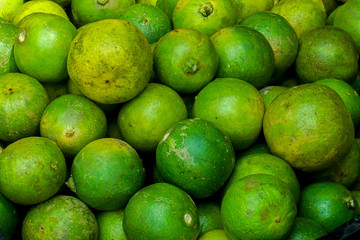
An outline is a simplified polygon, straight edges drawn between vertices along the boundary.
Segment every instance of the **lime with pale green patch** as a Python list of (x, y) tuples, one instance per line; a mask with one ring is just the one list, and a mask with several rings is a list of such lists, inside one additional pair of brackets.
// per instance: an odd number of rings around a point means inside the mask
[(117, 209), (119, 210), (107, 211), (101, 212), (96, 215), (96, 219), (98, 223), (99, 231), (99, 236), (98, 240), (107, 240), (111, 239), (122, 240), (127, 240), (127, 239), (124, 232), (123, 227), (124, 209)]
[(202, 202), (198, 204), (197, 205), (199, 216), (200, 228), (200, 232), (199, 237), (200, 237), (204, 234), (210, 231), (223, 228), (221, 221), (221, 216), (220, 205), (217, 203), (210, 201), (205, 201), (207, 202)]
[(288, 89), (288, 87), (280, 86), (267, 86), (259, 91), (264, 101), (265, 107), (266, 109), (271, 103), (279, 94)]
[(246, 0), (232, 0), (233, 4), (234, 7), (236, 11), (237, 21), (239, 23), (245, 18), (253, 14), (260, 12), (270, 11), (278, 1), (276, 0), (260, 0), (256, 1)]
[(18, 72), (18, 68), (15, 61), (14, 52), (14, 46), (19, 32), (19, 28), (16, 26), (10, 23), (6, 22), (1, 22), (0, 25), (0, 55), (2, 56), (0, 60), (0, 74), (8, 73), (13, 72)]
[(293, 228), (288, 238), (286, 239), (291, 240), (312, 240), (317, 239), (326, 234), (327, 232), (322, 226), (313, 220), (308, 218), (300, 217), (295, 218), (295, 223)]
[(0, 220), (0, 230), (4, 235), (6, 239), (12, 239), (15, 233), (19, 220), (19, 214), (17, 210), (15, 205), (11, 201), (6, 198), (0, 193), (0, 213), (1, 211)]
[(213, 230), (208, 232), (201, 236), (198, 240), (230, 240), (230, 239), (226, 234), (226, 232), (222, 229), (216, 229), (218, 230)]

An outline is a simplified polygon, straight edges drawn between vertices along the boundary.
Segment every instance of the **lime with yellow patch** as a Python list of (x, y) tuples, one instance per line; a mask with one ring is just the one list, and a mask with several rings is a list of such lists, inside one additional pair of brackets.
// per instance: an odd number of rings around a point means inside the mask
[(230, 239), (226, 234), (226, 232), (222, 229), (216, 229), (218, 230), (213, 230), (206, 233), (199, 238), (199, 240), (230, 240)]
[(0, 55), (2, 56), (0, 60), (0, 74), (8, 73), (13, 72), (18, 72), (18, 68), (15, 61), (14, 52), (14, 46), (19, 32), (19, 28), (16, 26), (10, 23), (6, 22), (1, 22), (0, 25)]
[(19, 8), (24, 4), (24, 0), (1, 0), (0, 3), (0, 17), (6, 20), (7, 21), (11, 21), (11, 18), (12, 20), (14, 14), (17, 10)]

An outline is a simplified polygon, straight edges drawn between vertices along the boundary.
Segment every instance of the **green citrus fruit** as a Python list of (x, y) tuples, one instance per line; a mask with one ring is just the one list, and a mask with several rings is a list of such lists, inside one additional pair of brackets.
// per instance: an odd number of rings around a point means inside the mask
[(15, 233), (17, 225), (19, 221), (19, 214), (17, 210), (15, 205), (0, 193), (0, 232), (2, 232), (6, 238), (7, 239), (12, 239)]
[(22, 229), (22, 240), (49, 240), (72, 239), (85, 239), (94, 240), (98, 239), (98, 225), (95, 216), (87, 206), (77, 198), (70, 196), (59, 195), (52, 198), (47, 201), (35, 206), (28, 211), (23, 222)]
[(260, 12), (270, 11), (274, 6), (274, 4), (278, 1), (270, 0), (262, 0), (258, 1), (244, 0), (232, 0), (235, 10), (236, 10), (237, 20), (238, 23), (248, 16)]
[(168, 32), (172, 30), (171, 22), (165, 12), (155, 6), (143, 3), (139, 3), (128, 7), (119, 15), (119, 19), (125, 20), (130, 22), (140, 29), (143, 32), (150, 44), (157, 42), (160, 38)]
[(231, 0), (179, 0), (173, 12), (173, 23), (174, 29), (185, 28), (190, 28), (195, 29), (206, 34), (210, 36), (214, 33), (220, 29), (231, 26), (236, 24), (236, 13)]
[(24, 0), (1, 0), (0, 3), (0, 17), (6, 20), (7, 21), (11, 21), (11, 18), (12, 20), (14, 14), (17, 10), (20, 7), (24, 4)]
[(197, 205), (199, 216), (200, 228), (200, 232), (199, 237), (200, 237), (204, 234), (210, 231), (218, 229), (222, 229), (221, 216), (220, 205), (214, 202), (210, 201), (205, 201), (207, 202), (202, 202), (198, 204)]
[(136, 3), (143, 3), (151, 5), (156, 6), (157, 0), (136, 0)]
[(233, 148), (229, 137), (219, 130), (210, 122), (200, 119), (186, 119), (174, 125), (167, 131), (157, 147), (156, 154), (156, 163), (160, 174), (165, 181), (173, 184), (183, 189), (193, 197), (198, 198), (202, 198), (210, 196), (218, 190), (225, 182), (229, 177), (234, 167), (235, 159)]
[(358, 94), (360, 91), (360, 72), (359, 70), (354, 81), (351, 85)]
[(247, 82), (233, 78), (218, 78), (213, 81), (204, 87), (196, 97), (193, 108), (193, 113), (194, 117), (200, 118), (211, 122), (218, 128), (229, 136), (235, 149), (240, 150), (247, 148), (255, 142), (261, 132), (262, 126), (262, 122), (265, 109), (263, 100), (258, 90), (253, 86)]
[(118, 210), (101, 212), (96, 215), (97, 223), (98, 221), (99, 232), (99, 236), (98, 240), (107, 240), (111, 239), (122, 240), (127, 240), (124, 232), (123, 227), (124, 209), (120, 209)]
[(175, 7), (179, 0), (157, 0), (156, 5), (156, 6), (164, 11), (168, 16), (171, 21), (172, 21), (173, 17), (173, 14)]
[(303, 34), (312, 29), (319, 27), (324, 26), (326, 22), (326, 14), (324, 6), (320, 0), (282, 0), (273, 7), (271, 11), (282, 16), (291, 24), (295, 31), (299, 40)]
[(358, 204), (359, 206), (360, 202), (360, 191), (358, 190), (352, 190), (351, 193), (353, 197), (354, 197)]
[(219, 60), (215, 49), (209, 37), (205, 34), (193, 29), (176, 29), (162, 37), (157, 44), (154, 50), (154, 61), (155, 75), (160, 82), (172, 88), (180, 93), (186, 93), (188, 94), (197, 92), (200, 90), (214, 78), (218, 67)]
[(67, 20), (69, 20), (69, 19), (64, 9), (60, 6), (54, 2), (50, 1), (29, 1), (25, 3), (21, 6), (21, 7), (17, 9), (11, 21), (14, 25), (18, 25), (24, 18), (34, 13), (45, 13), (57, 15)]
[(108, 138), (104, 138), (93, 141), (85, 146), (74, 159), (71, 170), (71, 176), (67, 183), (71, 190), (74, 191), (81, 200), (91, 207), (98, 210), (115, 210), (124, 207), (132, 195), (141, 188), (144, 182), (145, 174), (145, 170), (143, 167), (142, 162), (135, 150), (127, 143), (117, 139)]
[(128, 101), (137, 95), (144, 89), (150, 78), (152, 71), (152, 65), (153, 61), (150, 46), (142, 32), (132, 24), (123, 20), (111, 19), (107, 19), (86, 25), (78, 34), (73, 41), (70, 48), (67, 64), (69, 76), (76, 84), (84, 95), (91, 99), (100, 103), (113, 104)]
[(217, 77), (223, 78), (227, 77), (236, 78), (249, 82), (257, 88), (262, 88), (269, 82), (274, 71), (275, 62), (273, 51), (270, 44), (262, 34), (255, 30), (244, 26), (234, 26), (221, 29), (212, 35), (211, 38), (219, 57), (219, 65), (217, 73)]
[(73, 157), (86, 145), (92, 141), (100, 138), (105, 137), (107, 129), (107, 121), (104, 112), (94, 103), (85, 97), (71, 94), (67, 94), (60, 97), (51, 102), (45, 109), (41, 118), (40, 129), (41, 136), (46, 137), (56, 142), (59, 147), (66, 156)]
[(119, 126), (118, 125), (117, 120), (113, 120), (115, 121), (110, 122), (110, 124), (108, 124), (107, 132), (106, 136), (110, 138), (115, 138), (123, 140), (123, 138), (120, 132)]
[(20, 71), (33, 77), (42, 82), (58, 82), (62, 81), (68, 77), (67, 68), (67, 57), (72, 40), (77, 34), (76, 28), (68, 21), (63, 18), (56, 15), (43, 13), (35, 13), (23, 20), (19, 25), (20, 31), (16, 40), (14, 48), (14, 54), (16, 63)]
[(265, 153), (271, 154), (270, 150), (266, 143), (259, 142), (252, 145), (248, 148), (244, 149), (244, 151), (240, 152), (241, 153), (237, 155), (237, 158), (243, 157), (254, 154)]
[(288, 240), (312, 240), (317, 239), (326, 234), (327, 233), (325, 229), (323, 227), (313, 220), (308, 218), (300, 217), (295, 218), (295, 223), (290, 235), (289, 234)]
[[(63, 8), (65, 8), (69, 6), (70, 6), (71, 0), (49, 0), (52, 1), (56, 3)], [(45, 0), (31, 0), (34, 1), (47, 1)]]
[(229, 236), (228, 238), (225, 231), (221, 229), (216, 229), (218, 230), (213, 230), (208, 232), (201, 236), (198, 240), (230, 240)]
[(311, 184), (305, 187), (301, 192), (298, 209), (300, 217), (310, 218), (321, 225), (326, 231), (330, 231), (353, 218), (356, 216), (356, 212), (358, 208), (358, 204), (349, 191), (343, 186), (339, 184), (331, 182), (320, 182)]
[(274, 13), (268, 12), (260, 12), (251, 15), (247, 17), (240, 22), (240, 25), (246, 26), (254, 29), (258, 31), (265, 36), (265, 37), (269, 42), (272, 48), (274, 54), (275, 62), (275, 67), (274, 74), (273, 78), (279, 78), (279, 76), (283, 75), (288, 68), (292, 65), (295, 60), (298, 50), (298, 41), (296, 33), (293, 28), (286, 19), (279, 15)]
[(100, 20), (107, 19), (118, 19), (121, 13), (125, 8), (135, 4), (135, 0), (111, 0), (113, 1), (107, 0), (71, 0), (71, 10), (74, 21), (74, 24), (78, 27), (82, 26), (86, 24), (96, 22)]
[(333, 26), (334, 24), (334, 20), (337, 13), (343, 5), (341, 5), (337, 7), (328, 17), (326, 21), (326, 25)]
[(30, 137), (23, 138), (7, 146), (0, 155), (0, 192), (10, 200), (18, 204), (27, 205), (36, 204), (48, 199), (56, 194), (65, 181), (66, 169), (65, 159), (62, 153), (56, 144), (51, 140), (41, 137)]
[(326, 86), (318, 84), (303, 84), (289, 89), (277, 96), (269, 106), (266, 111), (264, 116), (263, 127), (265, 139), (272, 153), (277, 156), (285, 160), (293, 167), (305, 171), (317, 171), (325, 169), (346, 156), (354, 142), (354, 127), (350, 116), (340, 96), (333, 90)]
[(42, 83), (43, 86), (48, 94), (50, 102), (59, 97), (66, 94), (70, 94), (69, 93), (67, 85), (62, 82), (58, 83)]
[(265, 174), (257, 174), (255, 175), (250, 175), (241, 179), (230, 186), (223, 199), (221, 205), (221, 216), (224, 229), (228, 236), (232, 239), (254, 240), (259, 239), (285, 239), (290, 232), (294, 223), (297, 212), (296, 203), (293, 194), (284, 182), (273, 176)]
[(15, 42), (19, 31), (19, 28), (14, 25), (10, 23), (5, 22), (1, 22), (0, 25), (0, 53), (1, 57), (0, 62), (0, 74), (8, 73), (13, 72), (18, 72), (18, 68), (16, 65), (14, 54), (14, 50), (13, 52)]
[(288, 77), (284, 79), (280, 84), (280, 86), (284, 86), (290, 88), (295, 86), (300, 85), (299, 81), (297, 77)]
[(136, 149), (142, 151), (155, 151), (158, 144), (165, 133), (170, 127), (178, 122), (187, 118), (187, 109), (181, 97), (172, 89), (164, 85), (156, 83), (149, 83), (141, 93), (133, 99), (124, 104), (121, 108), (118, 115), (118, 124), (121, 134), (126, 142), (127, 142)]
[(338, 28), (329, 26), (314, 29), (303, 35), (299, 42), (299, 51), (296, 59), (295, 66), (296, 72), (300, 79), (304, 83), (310, 83), (319, 80), (329, 78), (333, 78), (345, 81), (345, 82), (352, 83), (355, 79), (358, 69), (358, 62), (359, 56), (354, 42), (350, 35), (344, 31)]
[(323, 79), (315, 82), (315, 83), (325, 85), (331, 88), (339, 94), (346, 106), (348, 110), (353, 121), (355, 127), (359, 126), (360, 124), (360, 98), (359, 94), (355, 91), (353, 87), (347, 83), (341, 80), (335, 79)]
[(49, 102), (48, 95), (44, 87), (35, 79), (22, 73), (8, 73), (0, 75), (0, 133), (0, 138), (1, 140), (10, 142), (15, 141), (21, 138), (28, 137), (37, 134), (39, 127), (40, 119), (43, 112)]
[(264, 101), (265, 107), (266, 109), (271, 103), (279, 94), (288, 89), (288, 87), (280, 86), (267, 86), (259, 91)]
[(195, 204), (189, 195), (184, 191), (179, 188), (167, 183), (155, 183), (144, 188), (137, 192), (130, 200), (125, 209), (123, 226), (125, 234), (128, 240), (145, 240), (156, 239), (177, 240), (181, 239), (196, 240), (200, 231), (198, 211)]

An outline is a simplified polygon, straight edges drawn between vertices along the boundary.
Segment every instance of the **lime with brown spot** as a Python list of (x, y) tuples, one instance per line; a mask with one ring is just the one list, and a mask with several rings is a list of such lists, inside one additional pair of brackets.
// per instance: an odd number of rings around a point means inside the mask
[(98, 225), (95, 217), (91, 210), (85, 204), (75, 197), (62, 195), (58, 195), (46, 201), (31, 208), (26, 214), (22, 227), (22, 240), (49, 240), (72, 239), (85, 239), (94, 240), (98, 239)]
[(196, 97), (193, 108), (193, 116), (199, 118), (212, 122), (216, 127), (225, 133), (230, 137), (232, 144), (236, 150), (241, 150), (246, 148), (253, 144), (261, 133), (262, 126), (262, 122), (265, 110), (264, 102), (258, 90), (248, 82), (233, 78), (217, 78), (202, 89)]
[(218, 203), (211, 201), (206, 201), (198, 204), (197, 205), (199, 216), (200, 228), (200, 232), (199, 237), (210, 231), (223, 228), (221, 221), (221, 215), (220, 206)]
[(124, 102), (133, 98), (141, 92), (149, 82), (152, 72), (153, 59), (150, 46), (144, 34), (136, 27), (132, 24), (123, 20), (113, 19), (108, 19), (85, 25), (74, 39), (71, 44), (67, 62), (67, 67), (70, 78), (74, 81), (84, 95), (97, 102), (105, 104), (112, 104)]
[(339, 184), (331, 182), (320, 182), (318, 183), (314, 183), (305, 187), (301, 192), (298, 208), (299, 212), (299, 216), (309, 218), (320, 224), (326, 231), (330, 231), (355, 217), (357, 213), (359, 206), (357, 203), (355, 198), (351, 195), (350, 191), (343, 186)]
[(275, 65), (274, 54), (270, 44), (262, 34), (251, 28), (238, 25), (221, 29), (212, 35), (211, 39), (214, 44), (216, 50), (219, 57), (219, 66), (217, 72), (217, 77), (222, 78), (237, 78), (249, 82), (257, 88), (261, 88), (267, 85), (273, 74)]
[(230, 239), (226, 234), (226, 232), (222, 229), (216, 229), (218, 230), (213, 230), (206, 233), (199, 238), (199, 240), (230, 240)]
[(293, 228), (288, 238), (286, 239), (291, 240), (312, 240), (317, 239), (326, 234), (327, 232), (323, 227), (313, 220), (308, 218), (300, 217), (295, 218), (295, 223)]
[(101, 212), (96, 215), (96, 219), (98, 223), (99, 231), (99, 236), (98, 240), (107, 240), (111, 239), (122, 240), (127, 240), (127, 239), (124, 232), (123, 227), (124, 209), (118, 209), (120, 210), (107, 211)]
[(13, 202), (24, 205), (30, 205), (39, 203), (48, 199), (56, 194), (65, 181), (66, 173), (66, 164), (65, 159), (61, 151), (55, 143), (47, 138), (39, 137), (23, 138), (7, 146), (0, 155), (0, 192), (6, 197)]
[(276, 97), (266, 110), (263, 123), (263, 128), (265, 139), (272, 153), (288, 162), (293, 167), (305, 171), (319, 171), (329, 167), (346, 156), (354, 142), (354, 127), (351, 118), (341, 97), (333, 90), (329, 87), (318, 84), (303, 84), (286, 90)]
[(293, 194), (284, 182), (274, 176), (263, 174), (258, 174), (245, 177), (231, 185), (224, 197), (221, 204), (221, 214), (223, 226), (226, 233), (230, 239), (250, 239), (254, 240), (259, 239), (285, 239), (291, 231), (294, 223), (297, 212), (296, 203)]
[(156, 83), (149, 83), (143, 91), (139, 95), (122, 106), (119, 112), (117, 120), (120, 132), (126, 142), (127, 142), (136, 149), (140, 151), (155, 151), (158, 144), (165, 133), (171, 126), (187, 118), (187, 109), (181, 97), (172, 89), (164, 85)]
[(245, 18), (253, 14), (260, 12), (270, 11), (278, 1), (279, 0), (260, 0), (256, 1), (246, 0), (232, 0), (234, 8), (235, 8), (237, 17), (237, 22), (239, 23)]
[(328, 26), (317, 28), (312, 30), (303, 35), (299, 42), (299, 49), (295, 64), (295, 69), (298, 76), (303, 83), (309, 83), (328, 78), (332, 78), (342, 80), (351, 84), (355, 80), (358, 69), (358, 62), (359, 56), (354, 42), (351, 36), (343, 30), (336, 27)]
[(214, 33), (220, 29), (227, 27), (232, 26), (236, 24), (236, 13), (231, 0), (181, 0), (177, 3), (173, 13), (173, 23), (174, 29), (186, 28), (190, 28), (195, 29), (206, 34), (210, 36)]
[(19, 8), (24, 4), (24, 0), (1, 0), (0, 3), (0, 17), (6, 20), (7, 21), (11, 21), (11, 18), (12, 20), (14, 14), (17, 10)]
[(177, 29), (168, 33), (161, 38), (154, 49), (154, 67), (156, 78), (162, 83), (172, 88), (178, 92), (188, 94), (195, 93), (202, 89), (208, 83), (213, 80), (217, 70), (219, 61), (215, 48), (209, 37), (205, 34), (193, 29)]
[(0, 213), (1, 211), (0, 220), (0, 230), (4, 235), (6, 239), (12, 239), (15, 233), (19, 220), (19, 215), (18, 211), (15, 206), (11, 201), (6, 198), (0, 193)]
[(43, 86), (36, 79), (24, 74), (18, 73), (8, 73), (0, 75), (0, 139), (8, 142), (12, 142), (22, 138), (38, 134), (40, 119), (42, 114), (49, 102), (48, 94)]
[(85, 97), (71, 94), (66, 94), (52, 101), (45, 109), (41, 118), (40, 127), (40, 132), (41, 136), (48, 138), (56, 142), (60, 149), (61, 149), (65, 156), (73, 157), (87, 144), (97, 139), (105, 137), (107, 129), (107, 120), (103, 111), (94, 103)]
[(225, 182), (229, 177), (234, 167), (235, 161), (234, 151), (229, 137), (219, 130), (210, 122), (198, 118), (194, 119), (186, 119), (174, 125), (165, 133), (156, 150), (156, 164), (160, 174), (165, 181), (175, 185), (183, 189), (195, 198), (202, 198), (209, 197), (222, 187)]
[(158, 239), (177, 240), (181, 239), (196, 240), (200, 231), (198, 211), (195, 204), (189, 195), (184, 191), (177, 187), (167, 183), (155, 183), (140, 190), (131, 198), (125, 209), (123, 226), (125, 234), (128, 240), (143, 240)]
[(19, 25), (20, 30), (15, 43), (14, 50), (14, 55), (16, 63), (20, 71), (33, 77), (42, 82), (60, 82), (64, 80), (68, 77), (67, 68), (67, 57), (70, 47), (71, 42), (77, 34), (77, 31), (74, 25), (70, 22), (59, 16), (53, 14), (39, 13), (35, 13), (23, 20)]
[(18, 72), (18, 68), (15, 61), (14, 52), (14, 45), (19, 32), (19, 28), (12, 24), (7, 22), (1, 22), (0, 25), (0, 55), (2, 56), (0, 60), (0, 74), (8, 73), (13, 72)]
[(259, 91), (264, 101), (265, 107), (266, 109), (271, 103), (279, 94), (288, 89), (288, 87), (280, 86), (267, 86)]

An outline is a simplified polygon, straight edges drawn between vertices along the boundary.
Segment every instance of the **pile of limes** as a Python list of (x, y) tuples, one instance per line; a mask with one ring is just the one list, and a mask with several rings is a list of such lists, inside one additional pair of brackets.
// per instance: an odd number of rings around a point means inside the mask
[(59, 239), (185, 240), (239, 240), (316, 239), (330, 232), (360, 214), (360, 115), (360, 85), (359, 64), (360, 42), (360, 0), (137, 0), (0, 0), (0, 239), (49, 240)]

